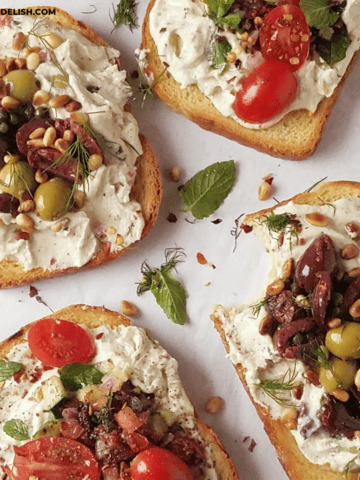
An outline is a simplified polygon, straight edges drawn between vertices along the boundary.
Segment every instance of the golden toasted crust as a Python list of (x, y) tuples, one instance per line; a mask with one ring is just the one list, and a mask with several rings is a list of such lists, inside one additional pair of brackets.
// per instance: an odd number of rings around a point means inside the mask
[[(136, 179), (131, 194), (131, 199), (140, 203), (145, 223), (142, 233), (141, 240), (146, 237), (156, 222), (163, 194), (162, 179), (156, 155), (147, 139), (142, 135), (140, 135), (143, 150), (143, 154), (138, 158), (136, 163), (137, 171)], [(126, 248), (115, 252), (110, 252), (110, 243), (104, 242), (102, 247), (88, 263), (80, 268), (74, 267), (56, 270), (45, 270), (40, 267), (25, 271), (19, 262), (5, 260), (0, 262), (0, 289), (9, 288), (32, 282), (66, 275), (89, 269), (96, 268), (115, 260), (120, 257), (128, 250), (132, 249), (138, 242), (133, 244)], [(75, 30), (94, 43), (101, 45), (107, 45), (105, 41), (89, 26), (82, 22), (78, 21), (66, 12), (56, 7), (56, 15), (47, 15), (43, 16), (47, 21), (58, 24), (66, 28)], [(33, 11), (37, 8), (43, 9), (46, 7), (32, 7)], [(131, 111), (129, 106), (126, 110)]]
[(142, 27), (142, 42), (140, 48), (150, 52), (147, 56), (146, 74), (158, 79), (153, 88), (154, 93), (173, 110), (184, 115), (202, 128), (213, 132), (247, 146), (276, 157), (292, 160), (301, 160), (313, 154), (321, 139), (323, 131), (338, 96), (355, 61), (355, 56), (342, 80), (331, 97), (323, 99), (315, 113), (313, 114), (306, 110), (299, 110), (288, 113), (280, 122), (267, 129), (259, 130), (245, 128), (229, 117), (225, 117), (216, 109), (208, 98), (202, 94), (196, 85), (191, 85), (184, 89), (180, 89), (180, 84), (176, 82), (168, 72), (161, 73), (164, 69), (164, 65), (158, 55), (155, 43), (150, 33), (149, 16), (156, 0), (150, 0)]
[[(93, 307), (79, 304), (70, 306), (53, 313), (44, 318), (55, 318), (67, 320), (80, 324), (90, 329), (103, 325), (108, 325), (113, 328), (122, 325), (129, 326), (133, 325), (126, 317), (120, 314), (102, 307)], [(231, 459), (225, 450), (220, 440), (214, 431), (202, 421), (195, 411), (196, 422), (197, 428), (205, 442), (211, 446), (218, 480), (239, 480), (235, 467)], [(16, 333), (0, 344), (0, 359), (4, 357), (14, 346), (20, 343), (26, 342), (26, 334), (32, 323), (23, 327)]]
[[(268, 409), (255, 402), (250, 393), (250, 390), (245, 377), (245, 368), (239, 363), (234, 366), (249, 396), (255, 407), (258, 414), (264, 425), (264, 428), (270, 440), (274, 447), (280, 462), (291, 480), (344, 480), (344, 475), (331, 469), (329, 465), (316, 465), (307, 460), (298, 448), (296, 441), (290, 430), (283, 425), (279, 420), (274, 420), (269, 413)], [(306, 192), (296, 195), (290, 199), (275, 205), (275, 207), (269, 208), (246, 216), (243, 223), (250, 226), (279, 206), (285, 205), (291, 201), (297, 204), (306, 204), (317, 205), (333, 202), (341, 198), (348, 197), (360, 197), (360, 183), (347, 181), (339, 181), (335, 182), (327, 182), (318, 186), (317, 188), (310, 192)], [(211, 316), (215, 328), (220, 335), (226, 350), (229, 354), (229, 345), (223, 327), (221, 319), (217, 316), (215, 311)]]

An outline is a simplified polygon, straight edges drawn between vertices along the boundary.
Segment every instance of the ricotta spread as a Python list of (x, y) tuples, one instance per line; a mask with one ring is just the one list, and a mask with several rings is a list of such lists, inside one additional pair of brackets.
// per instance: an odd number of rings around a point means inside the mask
[[(140, 239), (144, 224), (140, 205), (130, 199), (130, 191), (135, 179), (136, 171), (135, 163), (142, 150), (137, 123), (132, 114), (123, 110), (131, 94), (124, 71), (119, 71), (115, 60), (121, 55), (118, 51), (109, 47), (95, 45), (78, 33), (55, 24), (25, 16), (12, 17), (11, 27), (4, 26), (0, 30), (0, 58), (16, 57), (20, 54), (12, 48), (13, 37), (18, 31), (27, 34), (32, 31), (28, 38), (31, 47), (37, 46), (46, 51), (40, 37), (50, 30), (61, 38), (62, 42), (50, 56), (49, 51), (34, 73), (43, 90), (51, 92), (51, 96), (68, 95), (82, 104), (81, 111), (89, 115), (89, 122), (93, 131), (104, 139), (104, 148), (105, 164), (91, 174), (81, 188), (85, 191), (86, 198), (84, 208), (67, 214), (68, 222), (67, 227), (57, 232), (51, 231), (52, 222), (44, 221), (33, 213), (29, 213), (35, 224), (35, 231), (28, 240), (13, 240), (16, 227), (14, 218), (9, 214), (0, 213), (0, 218), (7, 228), (0, 228), (0, 260), (9, 259), (17, 261), (27, 270), (38, 267), (48, 270), (64, 269), (70, 267), (80, 267), (88, 262), (99, 250), (104, 241), (110, 242), (112, 252), (126, 247)], [(69, 113), (62, 107), (50, 111), (52, 117), (64, 119), (69, 117)], [(57, 87), (53, 78), (64, 74), (68, 77), (68, 84), (62, 88)], [(122, 246), (116, 243), (117, 234), (123, 237)]]
[[(245, 369), (246, 382), (255, 401), (267, 407), (274, 419), (279, 418), (284, 408), (269, 397), (259, 385), (260, 380), (291, 379), (295, 382), (301, 382), (305, 387), (300, 401), (293, 397), (290, 392), (284, 392), (284, 398), (297, 408), (306, 406), (307, 414), (301, 417), (296, 429), (291, 430), (302, 452), (312, 463), (321, 465), (329, 463), (334, 470), (343, 472), (350, 463), (353, 469), (360, 468), (360, 439), (349, 440), (343, 436), (331, 437), (320, 426), (320, 409), (325, 400), (325, 389), (321, 386), (316, 386), (306, 381), (304, 375), (307, 366), (299, 360), (280, 358), (270, 335), (259, 335), (260, 320), (268, 314), (263, 306), (257, 316), (254, 312), (253, 304), (236, 307), (224, 307), (217, 304), (214, 308), (214, 315), (220, 319), (229, 347), (228, 356), (234, 365), (241, 363)], [(360, 198), (344, 198), (330, 204), (318, 205), (298, 205), (291, 202), (274, 210), (275, 214), (287, 213), (296, 215), (303, 228), (300, 237), (305, 240), (305, 247), (286, 234), (282, 246), (278, 246), (278, 233), (269, 232), (264, 224), (255, 224), (254, 229), (264, 242), (272, 257), (272, 267), (269, 277), (269, 284), (276, 279), (281, 278), (281, 267), (290, 256), (297, 261), (314, 239), (323, 233), (329, 235), (337, 249), (357, 242), (350, 238), (344, 227), (358, 218), (360, 210)], [(324, 227), (313, 226), (306, 221), (305, 215), (315, 211), (328, 217), (328, 225)], [(339, 259), (341, 268), (347, 271), (360, 266), (359, 257), (348, 260)], [(311, 426), (306, 439), (300, 432), (305, 423)], [(265, 297), (264, 291), (261, 298)]]
[[(133, 326), (128, 327), (121, 325), (113, 329), (107, 326), (101, 326), (89, 331), (96, 347), (96, 354), (91, 362), (105, 374), (111, 369), (119, 369), (124, 372), (124, 381), (130, 379), (133, 384), (145, 392), (154, 394), (159, 409), (165, 409), (173, 413), (177, 421), (179, 421), (188, 434), (195, 438), (200, 438), (195, 426), (194, 415), (194, 409), (184, 390), (177, 372), (177, 361), (168, 354), (158, 343), (150, 340), (144, 330)], [(25, 369), (20, 381), (16, 382), (13, 377), (7, 379), (0, 391), (0, 425), (11, 419), (22, 420), (28, 426), (30, 438), (48, 421), (54, 417), (49, 410), (49, 396), (42, 396), (39, 392), (46, 381), (55, 376), (60, 378), (57, 368), (42, 371), (41, 378), (36, 381), (32, 380), (34, 372), (43, 367), (42, 363), (32, 356), (26, 342), (14, 347), (6, 357), (7, 360), (21, 363)], [(7, 435), (1, 427), (0, 432), (0, 463), (12, 465), (14, 457), (13, 446), (23, 443), (15, 440)], [(205, 449), (209, 465), (205, 480), (216, 480), (217, 476), (212, 458), (211, 445), (206, 445)]]
[[(213, 21), (208, 17), (206, 4), (200, 0), (157, 0), (150, 14), (150, 31), (158, 50), (158, 54), (172, 76), (184, 88), (193, 84), (197, 85), (203, 94), (207, 96), (222, 115), (232, 118), (242, 125), (251, 128), (266, 128), (276, 123), (291, 110), (306, 109), (314, 113), (320, 101), (325, 97), (331, 96), (346, 70), (354, 54), (360, 48), (360, 0), (348, 0), (342, 18), (347, 27), (351, 43), (347, 51), (345, 59), (330, 67), (320, 58), (306, 61), (296, 74), (298, 78), (299, 88), (294, 101), (279, 115), (270, 121), (262, 124), (247, 123), (238, 118), (231, 107), (234, 101), (233, 91), (239, 91), (239, 82), (244, 75), (249, 54), (244, 51), (237, 54), (237, 58), (245, 68), (240, 69), (236, 68), (234, 63), (228, 63), (225, 69), (212, 69), (207, 58), (207, 50), (216, 28)], [(233, 52), (237, 52), (239, 43), (237, 35), (225, 30), (221, 35), (225, 36), (231, 45)]]

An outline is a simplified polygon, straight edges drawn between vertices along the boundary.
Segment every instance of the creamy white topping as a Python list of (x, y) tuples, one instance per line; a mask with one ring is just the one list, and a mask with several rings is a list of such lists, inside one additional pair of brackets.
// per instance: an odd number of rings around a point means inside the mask
[[(200, 0), (157, 0), (150, 14), (150, 31), (158, 50), (158, 54), (162, 61), (168, 65), (168, 71), (183, 88), (195, 83), (199, 88), (212, 102), (221, 114), (234, 119), (241, 124), (249, 128), (266, 128), (277, 122), (291, 110), (305, 109), (314, 112), (322, 98), (331, 96), (342, 77), (354, 53), (360, 47), (360, 2), (356, 0), (349, 0), (342, 17), (347, 26), (349, 35), (352, 42), (347, 51), (346, 58), (331, 68), (322, 59), (306, 61), (296, 74), (298, 78), (299, 88), (295, 100), (280, 115), (268, 122), (261, 124), (251, 124), (244, 122), (236, 116), (232, 108), (234, 100), (233, 91), (239, 90), (239, 82), (244, 75), (249, 54), (244, 51), (237, 54), (237, 58), (241, 61), (243, 68), (239, 70), (234, 64), (228, 64), (225, 69), (212, 69), (207, 58), (207, 52), (211, 38), (215, 31), (215, 25), (206, 12), (206, 4)], [(228, 39), (233, 51), (238, 52), (239, 40), (236, 35), (229, 32), (221, 32)]]
[[(255, 315), (253, 308), (259, 300), (255, 300), (252, 304), (229, 308), (217, 305), (214, 308), (214, 314), (220, 318), (229, 346), (229, 358), (235, 365), (240, 363), (246, 368), (246, 380), (255, 401), (268, 407), (273, 418), (279, 418), (283, 409), (262, 390), (257, 386), (262, 379), (280, 379), (286, 374), (286, 381), (293, 375), (293, 380), (304, 382), (304, 391), (300, 400), (293, 399), (289, 392), (284, 392), (284, 397), (297, 407), (306, 405), (307, 413), (298, 423), (296, 430), (291, 430), (302, 452), (312, 463), (319, 464), (329, 463), (334, 470), (343, 471), (351, 460), (351, 468), (360, 467), (360, 439), (350, 440), (344, 437), (333, 439), (320, 428), (319, 413), (324, 400), (325, 392), (323, 387), (310, 384), (303, 377), (306, 366), (299, 360), (284, 359), (278, 356), (271, 337), (267, 335), (260, 335), (259, 330), (261, 319), (267, 315), (265, 308), (261, 308), (259, 315)], [(297, 205), (291, 202), (274, 210), (275, 214), (286, 213), (295, 214), (297, 219), (301, 222), (303, 229), (299, 236), (305, 240), (305, 245), (300, 244), (294, 236), (286, 235), (282, 247), (278, 246), (278, 234), (268, 231), (265, 223), (255, 223), (254, 228), (264, 242), (272, 257), (272, 268), (269, 275), (269, 283), (281, 276), (282, 265), (291, 256), (296, 262), (315, 238), (324, 233), (330, 236), (337, 250), (349, 244), (357, 244), (348, 234), (344, 228), (347, 223), (358, 221), (360, 210), (360, 198), (344, 198), (332, 203), (317, 206), (305, 205)], [(306, 214), (315, 211), (327, 216), (329, 221), (327, 227), (317, 227), (308, 223), (305, 218)], [(341, 267), (347, 271), (360, 266), (359, 257), (349, 260), (339, 260)], [(310, 431), (312, 435), (305, 439), (299, 431), (308, 421), (312, 422)], [(266, 296), (264, 291), (260, 299)]]
[[(178, 375), (178, 363), (158, 343), (150, 340), (145, 331), (134, 326), (127, 327), (120, 325), (114, 330), (107, 326), (102, 326), (89, 331), (94, 341), (96, 348), (96, 354), (91, 362), (104, 372), (108, 368), (107, 363), (111, 362), (112, 367), (118, 367), (126, 373), (133, 384), (147, 393), (154, 393), (158, 407), (168, 410), (174, 414), (176, 418), (191, 436), (200, 438), (194, 423), (194, 409), (184, 390)], [(0, 390), (0, 425), (11, 419), (18, 419), (24, 421), (28, 427), (30, 438), (49, 420), (53, 420), (53, 415), (48, 411), (49, 406), (46, 398), (39, 400), (39, 391), (44, 381), (54, 376), (59, 377), (58, 369), (54, 368), (42, 372), (41, 378), (35, 382), (31, 382), (31, 374), (38, 369), (42, 369), (42, 364), (36, 359), (30, 357), (31, 353), (26, 342), (22, 343), (12, 349), (6, 358), (11, 361), (19, 362), (25, 366), (25, 373), (18, 384), (13, 377), (6, 380), (4, 385)], [(1, 426), (0, 431), (0, 462), (11, 465), (14, 457), (13, 446), (24, 444), (6, 435)], [(212, 462), (211, 446), (207, 445), (206, 449), (209, 465), (206, 476), (206, 480), (216, 480), (217, 476)]]
[[(81, 210), (69, 212), (66, 216), (70, 221), (66, 229), (54, 233), (50, 228), (54, 222), (43, 221), (33, 213), (28, 214), (35, 222), (35, 231), (28, 240), (14, 240), (15, 220), (8, 214), (0, 214), (0, 217), (8, 227), (0, 229), (0, 260), (9, 259), (18, 261), (26, 270), (39, 266), (47, 270), (71, 267), (79, 267), (87, 263), (102, 246), (102, 242), (107, 241), (111, 244), (110, 250), (115, 251), (128, 246), (141, 238), (144, 223), (140, 205), (129, 198), (131, 188), (135, 180), (136, 170), (135, 163), (137, 158), (142, 152), (138, 126), (132, 114), (123, 110), (130, 96), (130, 89), (126, 81), (126, 71), (119, 71), (114, 59), (118, 58), (121, 53), (109, 47), (97, 46), (76, 32), (42, 21), (35, 24), (36, 35), (40, 36), (49, 30), (60, 36), (64, 42), (54, 50), (55, 62), (47, 52), (46, 59), (34, 72), (41, 85), (42, 90), (51, 91), (52, 96), (67, 94), (82, 104), (81, 112), (89, 114), (91, 129), (104, 138), (105, 165), (93, 172), (82, 187), (86, 194), (85, 206)], [(12, 49), (13, 35), (21, 30), (25, 35), (34, 28), (34, 19), (26, 16), (14, 17), (11, 27), (2, 27), (0, 31), (0, 58), (8, 57), (17, 57), (19, 53)], [(63, 71), (68, 77), (68, 85), (64, 88), (56, 88), (52, 82), (55, 75), (60, 76)], [(51, 110), (51, 115), (57, 118), (67, 118), (70, 114), (63, 108)], [(39, 38), (29, 35), (29, 46), (39, 46), (45, 51), (44, 45)], [(115, 243), (117, 234), (124, 238), (122, 246)]]

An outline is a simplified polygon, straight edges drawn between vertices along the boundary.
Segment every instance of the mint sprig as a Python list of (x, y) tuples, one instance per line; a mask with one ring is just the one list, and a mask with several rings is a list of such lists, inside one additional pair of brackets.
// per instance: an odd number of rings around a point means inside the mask
[(210, 16), (216, 25), (222, 25), (226, 24), (234, 28), (237, 28), (241, 20), (241, 15), (238, 13), (231, 13), (226, 15), (229, 11), (235, 0), (207, 0), (207, 4), (209, 9), (211, 13)]
[(301, 0), (299, 5), (305, 16), (307, 22), (310, 27), (314, 27), (320, 30), (330, 26), (334, 25), (338, 19), (340, 14), (332, 9), (333, 5), (329, 0)]
[(211, 38), (207, 54), (207, 59), (213, 69), (220, 69), (225, 67), (227, 60), (228, 55), (231, 50), (231, 45), (225, 37), (221, 37), (215, 34)]
[(138, 285), (137, 292), (139, 296), (148, 291), (152, 292), (158, 305), (162, 308), (168, 318), (177, 324), (183, 325), (186, 320), (186, 292), (182, 284), (172, 276), (171, 270), (176, 269), (176, 265), (183, 260), (179, 258), (185, 255), (182, 249), (179, 248), (165, 249), (165, 263), (158, 268), (152, 268), (144, 261), (141, 268), (143, 279)]
[(23, 421), (19, 419), (11, 419), (6, 422), (3, 427), (3, 431), (9, 436), (14, 439), (20, 441), (28, 440), (30, 437), (29, 438), (28, 428), (24, 421)]
[(60, 377), (65, 389), (71, 391), (75, 391), (87, 385), (96, 385), (100, 383), (103, 376), (103, 373), (95, 367), (91, 365), (79, 363), (72, 363), (64, 366), (60, 371)]
[(17, 362), (8, 361), (4, 360), (0, 360), (0, 381), (1, 381), (5, 380), (21, 370), (23, 367), (23, 365)]
[(341, 29), (336, 29), (330, 40), (318, 36), (316, 40), (316, 49), (319, 54), (330, 67), (337, 63), (345, 58), (347, 50), (350, 44), (350, 39), (345, 24)]
[(207, 167), (188, 180), (180, 192), (180, 196), (186, 207), (187, 211), (190, 211), (196, 219), (202, 219), (209, 216), (218, 209), (232, 189), (236, 178), (236, 167), (233, 159), (228, 161), (218, 162)]

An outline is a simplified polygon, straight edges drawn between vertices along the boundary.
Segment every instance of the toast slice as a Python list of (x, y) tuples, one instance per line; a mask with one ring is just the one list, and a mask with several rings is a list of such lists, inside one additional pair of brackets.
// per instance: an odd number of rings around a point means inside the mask
[(323, 131), (336, 101), (359, 52), (356, 53), (340, 83), (330, 97), (325, 97), (320, 103), (314, 114), (306, 110), (293, 110), (273, 126), (265, 129), (258, 129), (246, 128), (231, 118), (223, 115), (217, 110), (207, 96), (203, 94), (195, 83), (183, 88), (179, 84), (166, 69), (150, 31), (150, 21), (149, 17), (156, 0), (150, 0), (142, 27), (142, 40), (140, 49), (146, 53), (146, 58), (144, 62), (144, 73), (151, 81), (156, 80), (152, 86), (155, 94), (173, 110), (184, 115), (202, 128), (218, 134), (242, 144), (275, 157), (283, 158), (291, 160), (301, 160), (313, 154), (321, 140)]
[[(352, 246), (353, 251), (358, 253), (359, 237), (357, 214), (360, 204), (360, 183), (345, 181), (323, 183), (313, 191), (302, 193), (273, 207), (246, 216), (243, 223), (244, 230), (248, 232), (253, 229), (265, 245), (272, 259), (266, 290), (254, 302), (237, 307), (215, 305), (211, 317), (233, 364), (262, 421), (280, 462), (291, 480), (356, 479), (360, 466), (357, 454), (357, 433), (338, 429), (325, 421), (324, 413), (329, 404), (334, 404), (342, 410), (348, 404), (358, 387), (351, 382), (343, 392), (339, 378), (337, 385), (343, 396), (342, 403), (336, 399), (336, 392), (326, 388), (321, 379), (322, 368), (329, 368), (336, 357), (328, 347), (326, 334), (334, 328), (333, 294), (341, 283), (344, 287), (342, 293), (358, 284), (355, 274), (360, 263), (359, 254), (347, 256), (345, 247)], [(313, 252), (315, 238), (320, 252), (322, 246), (333, 244), (331, 274), (333, 289), (324, 304), (321, 322), (318, 316), (318, 297), (314, 290), (298, 288), (304, 271), (309, 278), (313, 275), (307, 271), (307, 266), (312, 265), (309, 253), (306, 260), (303, 252)], [(281, 344), (279, 332), (285, 332), (304, 318), (314, 318), (317, 323), (311, 332), (316, 332), (308, 342), (303, 337), (299, 347), (292, 343), (293, 337), (286, 344)], [(337, 324), (346, 325), (354, 320), (348, 313), (348, 306), (338, 312)], [(291, 305), (285, 295), (291, 288), (293, 284)], [(352, 413), (357, 419), (360, 409), (358, 404)], [(283, 290), (273, 290), (283, 281), (285, 285)], [(288, 265), (291, 258), (291, 273), (283, 266)], [(348, 304), (359, 296), (356, 292)], [(278, 223), (286, 217), (289, 223)], [(314, 257), (321, 261), (321, 253)], [(294, 315), (290, 314), (291, 307), (295, 311)], [(273, 303), (274, 298), (278, 300), (278, 305)], [(329, 252), (326, 247), (322, 252)], [(318, 281), (325, 290), (324, 284)]]
[[(84, 305), (72, 305), (46, 317), (70, 321), (83, 326), (89, 334), (95, 344), (96, 352), (91, 363), (101, 368), (108, 363), (113, 365), (113, 371), (116, 378), (122, 378), (122, 382), (130, 381), (147, 394), (154, 394), (156, 403), (163, 409), (171, 408), (167, 416), (182, 425), (187, 435), (201, 444), (205, 452), (208, 472), (205, 472), (205, 478), (215, 478), (219, 480), (237, 480), (238, 476), (232, 461), (229, 457), (215, 432), (201, 420), (192, 404), (186, 396), (177, 373), (177, 362), (156, 342), (151, 339), (144, 330), (136, 327), (124, 316), (101, 307), (92, 307)], [(15, 358), (18, 363), (25, 361), (30, 352), (27, 343), (27, 333), (32, 324), (25, 326), (0, 345), (0, 358), (10, 360)], [(1, 396), (5, 394), (7, 388), (16, 388), (16, 383), (10, 377), (5, 383)], [(39, 360), (35, 360), (36, 365), (26, 366), (30, 370), (34, 368), (46, 374), (43, 370), (43, 365)], [(1, 443), (8, 441), (14, 443), (1, 429)], [(104, 352), (101, 346), (102, 342), (106, 342), (111, 339)], [(36, 385), (44, 385), (44, 378), (38, 378)], [(6, 419), (2, 417), (2, 423), (8, 420), (15, 413), (12, 411)], [(57, 376), (57, 370), (51, 369), (51, 376)], [(152, 358), (158, 360), (155, 365), (148, 361)], [(35, 412), (34, 401), (30, 401), (31, 409)], [(21, 414), (16, 416), (27, 421), (25, 416)], [(21, 349), (22, 354), (15, 353)], [(118, 374), (120, 367), (122, 374)], [(179, 404), (180, 408), (176, 411)]]
[[(65, 265), (60, 261), (52, 265), (50, 261), (48, 267), (33, 265), (29, 268), (24, 266), (20, 258), (11, 253), (7, 256), (3, 254), (3, 259), (0, 263), (0, 288), (9, 288), (43, 279), (47, 279), (74, 273), (86, 269), (97, 268), (120, 257), (127, 251), (135, 246), (138, 242), (146, 237), (155, 224), (162, 198), (162, 180), (157, 158), (148, 140), (139, 132), (135, 122), (134, 136), (131, 140), (132, 145), (125, 135), (125, 146), (128, 141), (130, 154), (135, 156), (136, 164), (129, 171), (129, 175), (134, 175), (136, 169), (136, 177), (125, 205), (129, 204), (137, 205), (143, 219), (143, 228), (137, 239), (117, 248), (115, 244), (116, 235), (111, 239), (103, 232), (98, 236), (95, 232), (96, 244), (92, 256), (83, 261)], [(78, 21), (61, 9), (56, 8), (56, 15), (51, 14), (40, 16), (34, 16), (34, 28), (45, 28), (42, 23), (46, 21), (49, 29), (53, 28), (57, 35), (66, 37), (66, 32), (75, 31), (93, 44), (109, 48), (109, 54), (114, 55), (116, 51), (111, 49), (106, 43), (90, 26)], [(125, 105), (115, 105), (114, 109), (118, 112), (123, 108), (122, 118), (118, 118), (120, 138), (123, 121), (125, 117), (125, 132), (134, 118), (130, 107), (127, 102)], [(50, 51), (45, 39), (40, 45), (43, 53), (49, 57), (54, 54)], [(112, 142), (99, 136), (102, 141), (102, 149), (108, 149)], [(90, 125), (96, 132), (98, 119), (94, 124), (90, 121), (95, 117), (90, 114), (89, 119)], [(97, 100), (97, 108), (100, 112), (102, 103), (106, 104), (107, 100)], [(116, 59), (117, 66), (113, 65), (122, 75), (119, 58)], [(78, 112), (87, 114), (88, 105), (84, 105)], [(124, 85), (115, 84), (115, 88), (128, 88), (124, 79)], [(34, 40), (30, 34), (26, 39), (31, 45)], [(60, 64), (57, 73), (61, 76), (64, 71)], [(60, 87), (55, 93), (68, 92), (65, 87), (62, 91)], [(90, 86), (79, 84), (80, 91)], [(100, 88), (95, 86), (93, 92), (94, 97)], [(56, 234), (50, 242), (56, 244)], [(59, 110), (50, 109), (57, 116)], [(55, 222), (50, 222), (48, 229), (49, 230)], [(120, 95), (114, 95), (114, 103)], [(36, 235), (36, 230), (29, 236)], [(67, 250), (71, 251), (71, 243)], [(86, 197), (86, 184), (84, 189)], [(76, 74), (70, 72), (70, 76)], [(81, 255), (81, 246), (79, 250)]]

